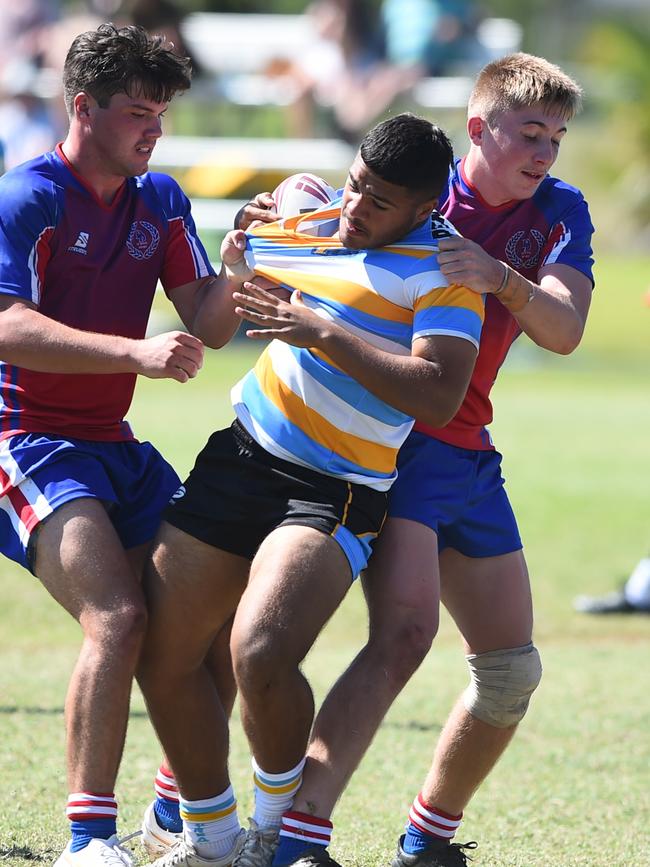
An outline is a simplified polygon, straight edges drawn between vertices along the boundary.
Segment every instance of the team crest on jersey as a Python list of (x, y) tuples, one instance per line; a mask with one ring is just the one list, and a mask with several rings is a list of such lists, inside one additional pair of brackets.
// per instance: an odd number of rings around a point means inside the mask
[(160, 236), (157, 228), (147, 221), (143, 220), (138, 220), (133, 222), (130, 229), (129, 236), (126, 242), (127, 249), (130, 255), (137, 260), (142, 260), (150, 258), (156, 250), (159, 244)]
[(518, 269), (526, 269), (534, 267), (538, 264), (540, 256), (545, 240), (543, 234), (534, 228), (528, 231), (521, 230), (514, 233), (507, 243), (505, 249), (507, 261), (514, 267)]

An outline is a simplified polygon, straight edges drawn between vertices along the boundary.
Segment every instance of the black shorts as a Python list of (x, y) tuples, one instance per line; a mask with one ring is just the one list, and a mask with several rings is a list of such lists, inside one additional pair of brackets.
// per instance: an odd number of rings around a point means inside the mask
[(239, 422), (235, 421), (229, 428), (213, 433), (198, 457), (181, 493), (166, 509), (163, 516), (167, 522), (209, 545), (252, 560), (262, 541), (278, 526), (298, 525), (311, 527), (333, 537), (342, 548), (350, 564), (354, 578), (364, 569), (371, 552), (371, 544), (381, 528), (386, 512), (387, 493), (320, 473), (271, 455), (252, 438)]

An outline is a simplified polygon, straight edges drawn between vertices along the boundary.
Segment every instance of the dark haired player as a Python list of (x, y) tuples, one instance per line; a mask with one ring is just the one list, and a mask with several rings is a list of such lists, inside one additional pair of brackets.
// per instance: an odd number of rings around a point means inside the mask
[[(341, 198), (317, 212), (253, 230), (237, 264), (229, 249), (242, 233), (228, 235), (223, 250), (245, 292), (238, 294), (239, 313), (255, 325), (248, 336), (272, 341), (255, 366), (232, 391), (237, 421), (211, 437), (185, 484), (186, 492), (167, 509), (147, 573), (150, 625), (138, 676), (155, 728), (178, 779), (184, 838), (156, 863), (159, 867), (220, 867), (268, 862), (277, 844), (281, 818), (299, 785), (314, 709), (312, 692), (300, 669), (301, 661), (365, 564), (385, 515), (386, 493), (395, 479), (396, 454), (418, 411), (437, 424), (448, 421), (462, 401), (475, 359), (483, 312), (482, 297), (441, 278), (431, 234), (431, 214), (450, 167), (452, 149), (444, 133), (422, 118), (402, 114), (372, 129), (361, 144)], [(236, 610), (231, 645), (243, 721), (253, 754), (256, 809), (250, 829), (242, 834), (228, 771), (228, 730), (219, 696), (203, 662), (214, 638)], [(247, 282), (255, 273), (300, 293), (289, 304)], [(321, 237), (313, 226), (318, 221), (338, 221), (338, 233)], [(440, 231), (449, 237), (455, 231), (438, 216)]]
[(170, 45), (139, 28), (102, 25), (74, 39), (62, 73), (70, 132), (56, 149), (6, 173), (0, 181), (0, 551), (33, 572), (59, 604), (80, 622), (84, 641), (69, 687), (65, 706), (71, 840), (56, 864), (60, 866), (124, 865), (130, 858), (117, 844), (114, 788), (126, 731), (131, 684), (146, 625), (146, 606), (139, 582), (145, 555), (159, 523), (161, 511), (179, 485), (177, 475), (149, 443), (138, 443), (124, 418), (131, 402), (137, 374), (186, 382), (202, 365), (203, 343), (192, 335), (177, 330), (146, 339), (145, 331), (158, 280), (189, 330), (202, 310), (214, 324), (200, 336), (215, 347), (229, 340), (237, 324), (230, 292), (225, 294), (197, 237), (187, 198), (172, 178), (147, 172), (149, 160), (162, 131), (162, 119), (173, 95), (190, 87), (190, 62), (175, 55)]

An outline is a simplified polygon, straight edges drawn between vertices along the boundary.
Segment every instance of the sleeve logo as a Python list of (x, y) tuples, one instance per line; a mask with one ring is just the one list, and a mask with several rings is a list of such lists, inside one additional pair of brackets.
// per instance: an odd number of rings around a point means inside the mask
[(544, 251), (544, 257), (543, 264), (546, 265), (555, 263), (564, 249), (569, 243), (571, 239), (571, 232), (562, 221), (554, 225), (548, 237)]

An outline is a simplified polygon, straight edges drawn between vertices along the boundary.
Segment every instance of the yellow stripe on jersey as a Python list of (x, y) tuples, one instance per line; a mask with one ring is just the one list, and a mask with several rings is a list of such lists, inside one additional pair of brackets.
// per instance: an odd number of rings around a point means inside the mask
[(431, 246), (418, 249), (417, 247), (395, 246), (387, 246), (382, 248), (384, 251), (408, 257), (419, 259), (424, 259), (432, 255), (433, 249)]
[(463, 308), (475, 312), (483, 321), (484, 315), (484, 299), (483, 295), (468, 290), (468, 288), (460, 284), (453, 284), (435, 289), (418, 299), (416, 306), (418, 311), (438, 306)]
[(397, 449), (381, 445), (339, 429), (333, 425), (318, 412), (308, 406), (277, 376), (272, 367), (271, 360), (266, 350), (259, 359), (255, 367), (255, 372), (261, 389), (265, 396), (278, 408), (280, 412), (315, 442), (345, 459), (374, 472), (388, 474), (394, 471), (397, 453)]
[(409, 324), (413, 321), (413, 311), (393, 303), (375, 292), (371, 287), (364, 286), (358, 283), (344, 280), (336, 276), (336, 272), (332, 268), (332, 274), (328, 276), (289, 269), (272, 267), (262, 264), (255, 264), (255, 272), (275, 282), (298, 288), (305, 293), (319, 298), (338, 302), (363, 313), (394, 322)]

